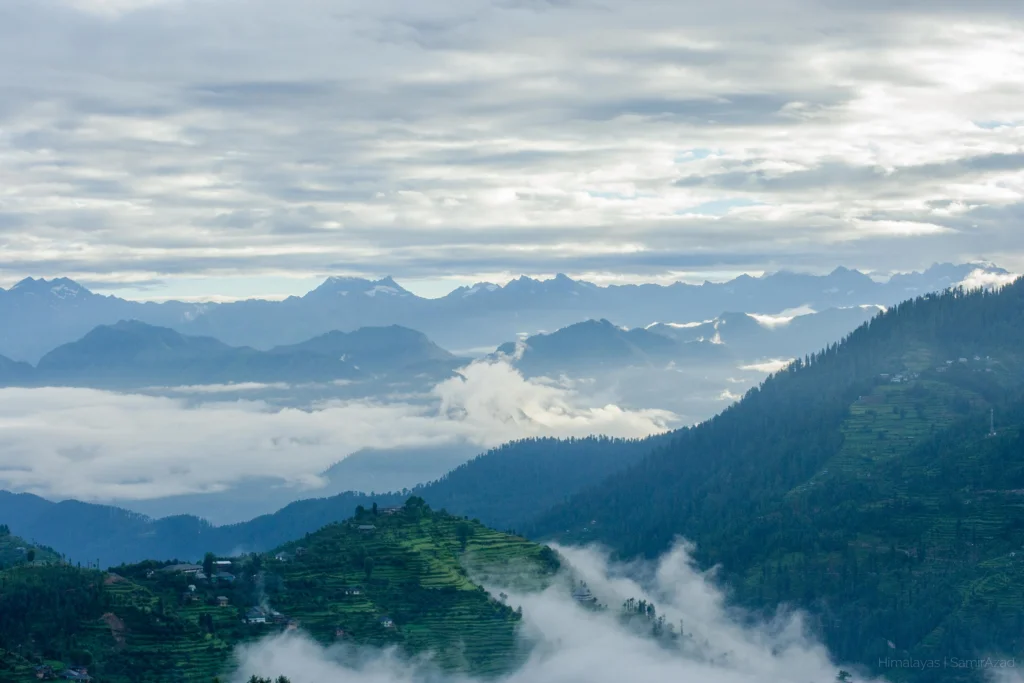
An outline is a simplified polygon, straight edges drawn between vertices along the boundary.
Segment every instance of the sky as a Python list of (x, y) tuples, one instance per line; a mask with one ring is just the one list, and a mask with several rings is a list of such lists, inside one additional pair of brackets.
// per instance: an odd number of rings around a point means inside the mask
[(563, 272), (600, 283), (694, 278), (781, 269), (827, 270), (840, 265), (881, 273), (925, 267), (935, 261), (991, 261), (1016, 272), (1024, 271), (1024, 5), (1002, 1), (872, 0), (687, 1), (635, 0), (376, 0), (5, 0), (0, 12), (0, 286), (27, 276), (69, 275), (98, 290), (137, 298), (275, 296), (304, 292), (325, 275), (393, 276), (418, 294), (435, 295), (474, 281)]

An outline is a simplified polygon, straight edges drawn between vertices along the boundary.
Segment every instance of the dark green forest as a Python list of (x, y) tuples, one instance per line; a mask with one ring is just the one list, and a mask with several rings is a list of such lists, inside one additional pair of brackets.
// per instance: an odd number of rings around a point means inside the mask
[[(876, 318), (840, 342), (777, 373), (720, 416), (681, 433), (633, 467), (561, 504), (527, 528), (528, 535), (607, 544), (623, 557), (657, 556), (681, 536), (696, 543), (696, 558), (705, 566), (720, 565), (722, 579), (740, 603), (769, 613), (783, 603), (807, 608), (837, 659), (864, 663), (897, 680), (914, 674), (879, 670), (873, 663), (896, 651), (921, 657), (975, 655), (984, 651), (1023, 654), (1024, 596), (1024, 416), (1022, 360), (1024, 345), (1024, 282), (995, 293), (953, 291), (909, 301)], [(957, 680), (947, 670), (941, 680)], [(989, 434), (993, 416), (998, 430)]]

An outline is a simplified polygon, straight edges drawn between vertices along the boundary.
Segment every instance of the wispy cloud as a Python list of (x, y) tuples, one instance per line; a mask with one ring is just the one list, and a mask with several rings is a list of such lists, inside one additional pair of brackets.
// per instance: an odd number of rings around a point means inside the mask
[(989, 272), (982, 269), (976, 269), (969, 276), (962, 281), (959, 285), (967, 289), (997, 289), (1010, 284), (1018, 279), (1021, 275), (1010, 273), (1001, 273)]
[(783, 369), (793, 362), (793, 359), (774, 359), (772, 360), (746, 365), (740, 366), (740, 370), (762, 373), (774, 373)]
[(747, 314), (762, 325), (768, 327), (775, 327), (788, 324), (795, 318), (800, 316), (814, 314), (816, 311), (808, 306), (802, 306), (797, 308), (785, 310), (777, 314)]

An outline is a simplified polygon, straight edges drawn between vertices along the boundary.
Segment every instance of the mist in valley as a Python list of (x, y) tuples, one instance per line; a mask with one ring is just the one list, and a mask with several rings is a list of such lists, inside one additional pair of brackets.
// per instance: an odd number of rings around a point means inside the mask
[[(681, 541), (655, 562), (616, 563), (601, 548), (555, 547), (570, 564), (572, 576), (540, 592), (518, 593), (506, 586), (487, 586), (492, 595), (507, 595), (506, 603), (523, 609), (520, 639), (526, 655), (519, 669), (496, 680), (502, 683), (624, 683), (632, 681), (678, 681), (682, 683), (832, 683), (843, 669), (851, 675), (850, 682), (874, 680), (857, 677), (854, 669), (832, 661), (825, 647), (813, 636), (802, 614), (783, 610), (767, 621), (729, 607), (726, 594), (716, 584), (714, 572), (702, 572), (691, 559), (692, 545)], [(244, 683), (253, 675), (268, 677), (286, 676), (294, 683), (341, 681), (348, 683), (481, 683), (488, 679), (443, 673), (428, 658), (410, 659), (396, 651), (341, 645), (325, 646), (297, 632), (266, 639), (238, 650), (240, 666), (231, 681)], [(595, 610), (574, 601), (569, 585), (582, 580), (601, 606)], [(636, 613), (640, 602), (654, 607), (651, 615)], [(633, 608), (627, 614), (627, 600)]]

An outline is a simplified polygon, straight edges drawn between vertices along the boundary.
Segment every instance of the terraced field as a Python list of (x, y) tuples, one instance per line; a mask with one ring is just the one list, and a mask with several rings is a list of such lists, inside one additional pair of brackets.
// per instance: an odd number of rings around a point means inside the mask
[[(410, 652), (432, 651), (441, 666), (490, 673), (506, 670), (517, 658), (515, 632), (518, 616), (512, 607), (494, 599), (474, 581), (507, 583), (512, 578), (541, 581), (556, 568), (553, 554), (526, 540), (493, 531), (481, 525), (445, 515), (430, 514), (409, 520), (405, 515), (377, 516), (368, 513), (364, 518), (330, 526), (306, 540), (280, 549), (290, 557), (287, 561), (273, 560), (267, 567), (268, 574), (279, 578), (279, 590), (267, 591), (271, 606), (300, 621), (302, 628), (323, 641), (331, 640), (339, 630), (361, 642), (402, 644)], [(395, 626), (386, 628), (379, 623), (382, 617), (390, 618)], [(374, 530), (358, 530), (360, 523), (373, 524)], [(360, 595), (345, 595), (356, 587)]]
[[(1014, 398), (1006, 402), (996, 373), (965, 369), (961, 372), (924, 372), (901, 383), (882, 378), (852, 405), (841, 427), (843, 444), (814, 477), (787, 494), (784, 505), (763, 516), (764, 556), (742, 576), (740, 592), (751, 603), (773, 604), (801, 601), (814, 606), (837, 657), (868, 651), (877, 659), (898, 655), (923, 659), (962, 656), (982, 645), (998, 652), (1020, 652), (1024, 644), (1024, 536), (1024, 402)], [(974, 680), (970, 672), (944, 671), (945, 681)], [(891, 680), (913, 679), (913, 672), (884, 671)], [(994, 408), (998, 432), (989, 434), (989, 413)]]
[[(988, 406), (980, 395), (934, 379), (923, 378), (899, 383), (884, 378), (870, 393), (860, 397), (850, 408), (848, 416), (842, 425), (843, 444), (840, 450), (814, 478), (789, 493), (790, 497), (798, 496), (816, 486), (825, 486), (837, 480), (866, 480), (878, 477), (873, 468), (905, 456), (924, 440), (947, 428), (968, 413)], [(872, 485), (898, 488), (898, 481), (876, 481)]]
[[(401, 509), (387, 514), (368, 511), (348, 522), (334, 524), (267, 554), (233, 559), (232, 579), (204, 580), (151, 563), (120, 568), (102, 578), (102, 594), (85, 608), (68, 634), (68, 650), (87, 650), (93, 663), (89, 672), (100, 682), (208, 681), (232, 668), (235, 647), (284, 630), (299, 630), (326, 644), (341, 640), (370, 645), (395, 645), (408, 654), (430, 653), (439, 668), (483, 675), (505, 672), (522, 657), (515, 636), (522, 613), (486, 591), (480, 585), (547, 585), (559, 567), (558, 559), (550, 549), (487, 528), (475, 522), (431, 511), (417, 498)], [(21, 657), (12, 652), (0, 672), (0, 681), (35, 680), (30, 662), (39, 664), (44, 652)]]

